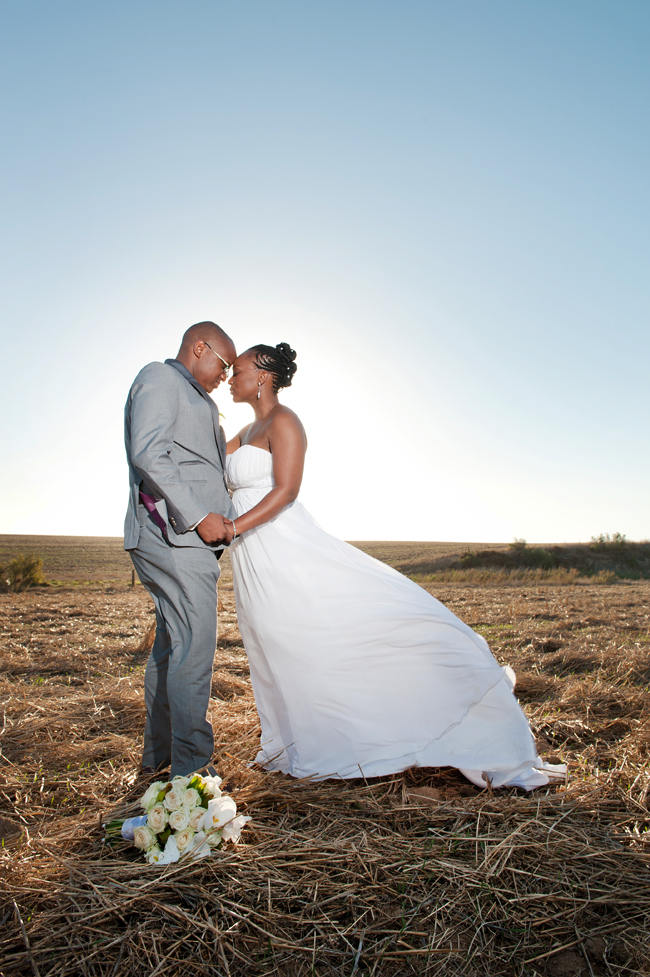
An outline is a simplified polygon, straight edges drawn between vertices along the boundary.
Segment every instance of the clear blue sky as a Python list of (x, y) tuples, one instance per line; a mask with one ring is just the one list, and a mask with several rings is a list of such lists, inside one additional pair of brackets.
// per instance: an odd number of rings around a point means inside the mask
[[(122, 408), (130, 382), (143, 363), (175, 354), (183, 328), (204, 317), (218, 321), (241, 347), (288, 340), (298, 352), (299, 371), (284, 400), (304, 417), (310, 444), (303, 499), (325, 528), (352, 539), (579, 540), (604, 531), (650, 537), (648, 426), (650, 343), (650, 2), (501, 2), (384, 2), (380, 0), (71, 3), (7, 0), (0, 11), (3, 92), (2, 397), (4, 456), (0, 532), (121, 534), (128, 479), (122, 445)], [(230, 434), (248, 419), (223, 388), (215, 395)]]

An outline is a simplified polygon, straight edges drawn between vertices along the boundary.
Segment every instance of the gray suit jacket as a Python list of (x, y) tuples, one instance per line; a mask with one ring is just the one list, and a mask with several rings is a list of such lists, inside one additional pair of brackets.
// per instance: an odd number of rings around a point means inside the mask
[(229, 516), (234, 513), (224, 480), (225, 454), (225, 436), (219, 424), (218, 409), (207, 393), (182, 364), (175, 360), (168, 360), (163, 363), (153, 362), (141, 369), (130, 390), (125, 407), (125, 444), (129, 468), (130, 494), (125, 523), (125, 550), (137, 548), (141, 526), (150, 516), (139, 500), (140, 488), (157, 499), (156, 507), (167, 526), (169, 542), (176, 546), (206, 547), (196, 531), (188, 529), (211, 511)]

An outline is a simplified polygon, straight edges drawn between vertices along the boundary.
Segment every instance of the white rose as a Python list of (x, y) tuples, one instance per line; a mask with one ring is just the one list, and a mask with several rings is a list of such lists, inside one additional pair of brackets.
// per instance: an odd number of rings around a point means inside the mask
[(197, 790), (190, 787), (185, 792), (183, 796), (183, 804), (188, 810), (200, 805), (201, 803), (201, 797)]
[(169, 813), (169, 826), (175, 831), (181, 831), (188, 827), (189, 823), (189, 812), (184, 806)]
[(207, 809), (202, 820), (202, 828), (207, 831), (213, 828), (219, 828), (232, 819), (236, 814), (236, 805), (232, 798), (227, 795), (222, 796), (209, 801)]
[(135, 828), (133, 842), (136, 847), (142, 850), (146, 850), (152, 847), (156, 844), (156, 836), (149, 826), (143, 825)]
[(158, 803), (151, 808), (147, 817), (147, 823), (150, 829), (156, 834), (162, 832), (166, 826), (168, 821), (168, 815), (163, 803)]
[(202, 820), (205, 813), (206, 809), (201, 806), (198, 806), (188, 811), (189, 825), (193, 830), (197, 831), (200, 829)]
[(222, 841), (222, 831), (220, 830), (214, 829), (206, 835), (206, 839), (207, 845), (211, 848), (215, 848), (219, 847)]
[(144, 857), (149, 864), (159, 864), (161, 861), (163, 853), (159, 847), (155, 846), (147, 850)]
[(231, 841), (235, 844), (239, 843), (241, 832), (246, 823), (251, 820), (250, 816), (239, 815), (223, 826), (222, 833), (223, 841)]
[(174, 788), (180, 787), (181, 788), (185, 788), (189, 785), (191, 777), (178, 775), (173, 778), (171, 782)]
[(217, 776), (208, 776), (203, 778), (205, 790), (215, 798), (218, 798), (221, 794), (220, 786), (223, 781), (221, 777)]
[(183, 797), (185, 792), (185, 788), (181, 786), (175, 786), (165, 795), (164, 804), (168, 811), (173, 811), (179, 809), (183, 804)]
[(157, 802), (159, 793), (166, 785), (162, 781), (157, 781), (152, 783), (143, 796), (140, 801), (140, 803), (143, 809), (148, 812)]
[(191, 828), (187, 827), (175, 833), (174, 837), (175, 837), (178, 850), (181, 854), (190, 846), (194, 837), (194, 833)]

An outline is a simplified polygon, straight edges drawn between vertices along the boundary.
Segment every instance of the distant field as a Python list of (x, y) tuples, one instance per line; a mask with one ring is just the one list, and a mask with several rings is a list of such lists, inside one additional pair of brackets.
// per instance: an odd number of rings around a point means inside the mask
[(362, 543), (362, 548), (388, 563), (421, 584), (449, 583), (482, 585), (537, 584), (569, 585), (586, 583), (611, 584), (624, 580), (650, 579), (650, 541), (629, 541), (616, 533), (613, 537), (601, 536), (584, 543), (531, 544), (519, 539), (510, 544), (432, 543)]
[[(131, 579), (131, 560), (123, 548), (122, 537), (91, 537), (23, 535), (0, 535), (0, 567), (20, 553), (42, 557), (45, 577), (49, 582), (69, 585), (90, 583), (115, 586), (128, 585)], [(423, 542), (358, 542), (354, 544), (371, 555), (401, 570), (413, 563), (425, 565), (450, 554), (459, 554), (486, 544)], [(494, 544), (494, 549), (505, 549), (507, 544)]]
[[(392, 566), (422, 585), (434, 584), (483, 585), (567, 585), (586, 583), (611, 584), (621, 580), (650, 579), (650, 542), (629, 542), (622, 537), (579, 544), (525, 544), (412, 541), (364, 541), (352, 543), (372, 556)], [(122, 537), (15, 536), (3, 534), (0, 538), (0, 567), (20, 553), (42, 557), (45, 578), (50, 584), (65, 587), (121, 588), (131, 586), (132, 566), (129, 556), (124, 552)], [(222, 561), (222, 584), (231, 582), (229, 559), (227, 553)]]
[(430, 561), (451, 555), (461, 554), (469, 550), (484, 549), (502, 550), (507, 548), (509, 544), (503, 543), (493, 543), (489, 544), (466, 542), (401, 541), (397, 542), (387, 541), (354, 541), (353, 545), (357, 546), (372, 556), (400, 569), (403, 564)]
[(487, 549), (496, 551), (507, 550), (509, 544), (503, 543), (441, 542), (421, 541), (355, 541), (353, 544), (375, 558), (392, 566), (401, 572), (416, 579), (435, 570), (441, 560), (479, 549), (483, 550)]
[(79, 583), (128, 584), (131, 577), (131, 560), (123, 548), (123, 539), (119, 537), (93, 537), (29, 535), (0, 535), (0, 565), (4, 565), (18, 554), (35, 555), (42, 558), (44, 574), (48, 581), (70, 584)]

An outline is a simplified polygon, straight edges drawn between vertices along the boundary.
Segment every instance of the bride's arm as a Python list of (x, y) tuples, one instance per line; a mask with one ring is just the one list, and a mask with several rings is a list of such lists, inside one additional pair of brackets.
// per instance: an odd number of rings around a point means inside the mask
[(273, 422), (268, 436), (273, 462), (274, 487), (256, 506), (235, 519), (237, 535), (239, 535), (271, 519), (297, 497), (302, 479), (307, 441), (304, 430), (300, 421), (291, 411), (279, 415)]

